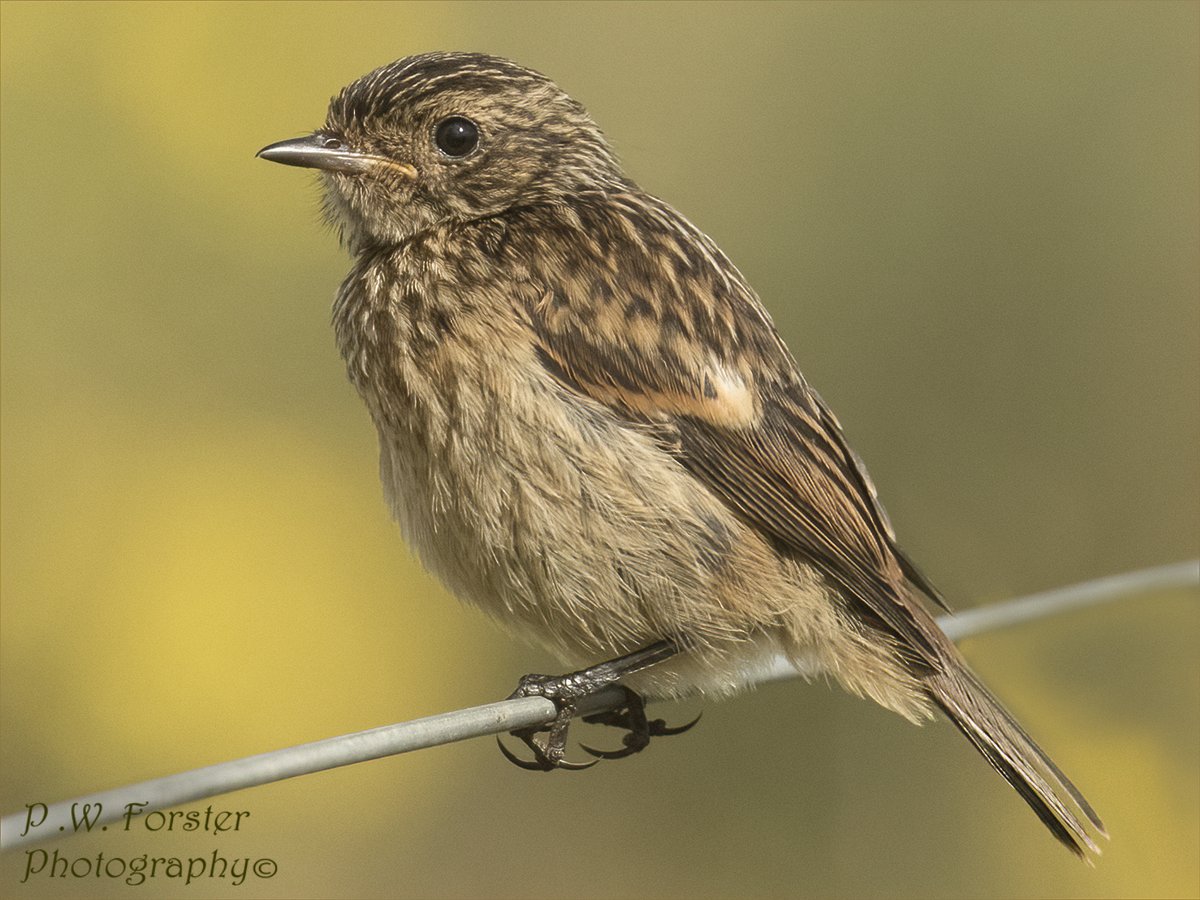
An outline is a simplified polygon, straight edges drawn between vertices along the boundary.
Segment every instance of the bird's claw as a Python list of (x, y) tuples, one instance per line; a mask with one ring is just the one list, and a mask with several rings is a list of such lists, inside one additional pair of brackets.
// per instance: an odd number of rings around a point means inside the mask
[(586, 769), (596, 765), (598, 761), (591, 761), (578, 763), (569, 761), (562, 757), (554, 758), (531, 737), (527, 739), (519, 735), (533, 751), (534, 760), (523, 760), (506, 747), (501, 738), (497, 736), (497, 744), (504, 757), (519, 768), (530, 771), (552, 771), (556, 769), (575, 771)]
[[(648, 740), (641, 744), (628, 743), (619, 750), (604, 750), (580, 743), (581, 749), (600, 760), (601, 759), (612, 760), (625, 758), (643, 750), (648, 744)], [(627, 742), (630, 735), (626, 735), (622, 742)]]
[(641, 696), (626, 688), (625, 704), (621, 707), (583, 717), (584, 721), (590, 724), (600, 724), (625, 729), (627, 733), (622, 738), (622, 748), (614, 750), (604, 750), (581, 744), (582, 749), (599, 759), (621, 759), (642, 751), (648, 746), (652, 737), (677, 735), (688, 731), (698, 723), (702, 714), (684, 725), (671, 727), (662, 719), (648, 720), (645, 715), (645, 704)]
[(685, 733), (696, 725), (702, 717), (702, 713), (699, 713), (694, 719), (680, 726), (671, 727), (666, 724), (665, 720), (661, 719), (657, 719), (649, 721), (650, 733), (651, 736), (671, 736)]

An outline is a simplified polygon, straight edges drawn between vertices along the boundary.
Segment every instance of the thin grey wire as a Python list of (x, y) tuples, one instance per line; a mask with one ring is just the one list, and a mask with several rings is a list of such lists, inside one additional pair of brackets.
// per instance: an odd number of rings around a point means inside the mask
[[(73, 834), (86, 804), (101, 811), (90, 819), (92, 829), (124, 821), (128, 804), (136, 804), (134, 816), (284, 779), (392, 755), (548, 723), (556, 716), (553, 703), (543, 698), (525, 698), (491, 703), (295, 746), (104, 791), (34, 809), (35, 828), (26, 828), (29, 811), (14, 813), (0, 820), (0, 849), (12, 849), (38, 841)], [(941, 618), (938, 623), (955, 640), (1083, 607), (1101, 604), (1136, 594), (1200, 586), (1200, 559), (1090, 581)], [(621, 701), (621, 693), (612, 687), (581, 702), (580, 715), (614, 707)], [(761, 675), (763, 681), (796, 676), (797, 669), (781, 658)]]

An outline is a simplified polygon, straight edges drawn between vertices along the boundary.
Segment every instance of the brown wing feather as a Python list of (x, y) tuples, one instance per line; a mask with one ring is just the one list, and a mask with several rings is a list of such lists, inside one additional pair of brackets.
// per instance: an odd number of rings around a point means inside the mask
[[(664, 206), (617, 200), (600, 208), (581, 206), (574, 211), (589, 241), (541, 229), (542, 239), (551, 241), (555, 270), (544, 272), (526, 309), (543, 363), (574, 388), (643, 426), (648, 423), (670, 432), (679, 461), (778, 546), (811, 561), (834, 580), (866, 622), (890, 632), (929, 662), (937, 661), (940, 632), (914, 605), (904, 582), (910, 579), (937, 601), (941, 598), (896, 546), (891, 527), (864, 467), (846, 443), (837, 420), (803, 378), (759, 302), (733, 266), (709, 240)], [(571, 258), (605, 250), (604, 261)]]

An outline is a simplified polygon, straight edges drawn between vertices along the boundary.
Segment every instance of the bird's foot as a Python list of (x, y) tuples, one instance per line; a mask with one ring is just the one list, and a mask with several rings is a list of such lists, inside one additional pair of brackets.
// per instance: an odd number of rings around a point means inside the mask
[[(677, 643), (666, 639), (624, 656), (575, 672), (559, 676), (533, 674), (524, 676), (509, 699), (537, 696), (552, 700), (557, 710), (554, 720), (546, 725), (515, 730), (510, 734), (523, 742), (533, 754), (533, 760), (522, 760), (510, 751), (497, 737), (503, 755), (520, 768), (537, 771), (589, 769), (596, 761), (576, 763), (565, 760), (566, 740), (570, 723), (577, 713), (579, 700), (614, 684), (621, 678), (669, 658), (679, 652)], [(623, 686), (624, 698), (622, 705), (611, 710), (586, 716), (585, 722), (611, 725), (626, 729), (623, 748), (614, 752), (583, 747), (595, 757), (612, 759), (625, 757), (644, 749), (652, 736), (678, 734), (691, 728), (697, 720), (677, 728), (671, 728), (661, 719), (647, 720), (643, 697)]]
[(645, 702), (642, 696), (628, 688), (622, 687), (625, 697), (622, 705), (613, 709), (585, 716), (582, 721), (591, 724), (600, 724), (624, 729), (626, 733), (622, 738), (622, 748), (615, 750), (602, 750), (585, 745), (581, 745), (586, 752), (600, 759), (619, 759), (638, 753), (648, 746), (652, 737), (682, 734), (698, 723), (700, 715), (684, 725), (671, 727), (662, 719), (648, 719), (645, 712)]
[(549, 725), (514, 730), (510, 734), (523, 742), (533, 754), (533, 760), (523, 760), (510, 751), (497, 735), (497, 742), (504, 756), (511, 762), (521, 768), (534, 771), (551, 771), (555, 769), (578, 770), (589, 768), (597, 762), (574, 763), (565, 759), (566, 741), (570, 723), (577, 713), (579, 699), (604, 687), (611, 682), (599, 681), (590, 677), (591, 669), (560, 676), (530, 674), (522, 677), (517, 688), (508, 698), (544, 697), (554, 702), (557, 712), (555, 718)]

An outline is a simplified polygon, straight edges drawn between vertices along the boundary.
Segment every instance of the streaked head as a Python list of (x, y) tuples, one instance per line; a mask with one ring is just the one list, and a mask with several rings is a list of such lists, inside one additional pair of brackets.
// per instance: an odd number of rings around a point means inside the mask
[(438, 224), (493, 216), (517, 205), (564, 202), (579, 194), (621, 188), (625, 179), (606, 141), (583, 107), (543, 75), (500, 58), (470, 53), (431, 53), (402, 59), (371, 72), (346, 87), (331, 101), (325, 125), (309, 136), (270, 145), (258, 153), (268, 160), (316, 169), (324, 176), (328, 212), (352, 246), (394, 243)]

